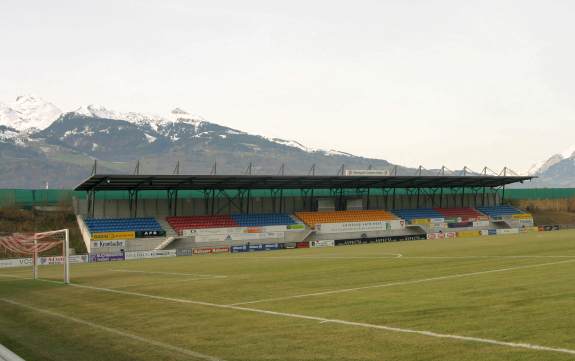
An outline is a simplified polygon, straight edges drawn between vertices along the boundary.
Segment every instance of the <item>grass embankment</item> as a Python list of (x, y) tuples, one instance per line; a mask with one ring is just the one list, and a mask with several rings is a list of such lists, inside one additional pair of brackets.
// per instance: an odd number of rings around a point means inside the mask
[(0, 208), (0, 234), (39, 232), (62, 229), (68, 228), (70, 233), (70, 247), (78, 253), (85, 253), (86, 249), (72, 209), (65, 205), (61, 205), (58, 210), (50, 211), (43, 211), (31, 209), (24, 209), (13, 207)]
[(517, 207), (531, 213), (533, 216), (535, 224), (540, 225), (569, 224), (575, 224), (575, 198), (565, 198), (563, 199), (547, 199), (525, 200), (515, 200), (511, 203)]

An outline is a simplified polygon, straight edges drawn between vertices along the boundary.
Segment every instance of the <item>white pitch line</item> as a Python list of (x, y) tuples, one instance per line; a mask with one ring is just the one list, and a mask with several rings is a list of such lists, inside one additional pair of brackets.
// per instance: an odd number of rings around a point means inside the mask
[(16, 306), (48, 315), (54, 317), (95, 328), (103, 331), (135, 340), (144, 343), (176, 352), (199, 359), (213, 361), (225, 361), (222, 359), (218, 358), (183, 348), (158, 341), (149, 339), (133, 334), (116, 329), (104, 326), (88, 321), (62, 314), (52, 311), (21, 303), (13, 300), (5, 299), (0, 299), (0, 301)]
[(32, 279), (28, 277), (23, 277), (14, 275), (4, 274), (0, 274), (0, 277), (12, 278), (17, 279)]
[(118, 269), (109, 269), (110, 271), (119, 272), (134, 273), (153, 274), (164, 275), (187, 276), (207, 278), (227, 278), (227, 276), (221, 275), (200, 274), (194, 273), (189, 273), (167, 272), (154, 272), (138, 270)]
[(512, 267), (490, 270), (467, 273), (462, 273), (415, 280), (392, 282), (344, 289), (340, 289), (295, 295), (255, 300), (231, 304), (231, 306), (236, 306), (259, 303), (301, 298), (308, 297), (342, 293), (379, 288), (417, 284), (421, 283), (459, 278), (467, 277), (486, 274), (504, 272), (553, 265), (572, 262), (575, 262), (574, 258), (569, 260), (561, 261), (541, 264)]
[[(494, 345), (527, 350), (542, 351), (575, 355), (575, 349), (559, 348), (526, 343), (509, 342), (477, 337), (438, 333), (432, 331), (418, 330), (381, 325), (349, 321), (312, 316), (300, 314), (279, 312), (259, 309), (228, 305), (216, 304), (207, 302), (159, 296), (141, 293), (109, 289), (84, 285), (70, 284), (70, 286), (87, 289), (124, 295), (147, 298), (162, 301), (196, 305), (231, 310), (262, 314), (281, 317), (309, 320), (320, 322), (338, 324), (400, 333), (413, 334), (437, 338), (448, 339)], [(571, 262), (571, 260), (561, 262), (542, 264), (537, 266), (543, 266)], [(47, 282), (62, 283), (54, 281)]]

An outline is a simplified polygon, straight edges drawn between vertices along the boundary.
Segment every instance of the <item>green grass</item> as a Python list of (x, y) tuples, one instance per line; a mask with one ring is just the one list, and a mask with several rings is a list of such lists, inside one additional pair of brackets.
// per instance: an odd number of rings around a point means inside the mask
[[(78, 287), (49, 282), (14, 279), (7, 276), (30, 277), (30, 268), (0, 270), (0, 342), (28, 360), (199, 360), (203, 359), (247, 360), (574, 360), (575, 354), (522, 348), (375, 328), (381, 326), (501, 341), (575, 350), (575, 230), (508, 236), (405, 242), (304, 250), (290, 250), (261, 253), (198, 256), (72, 266), (72, 280)], [(40, 269), (44, 279), (58, 280), (62, 269), (58, 265)], [(388, 284), (392, 285), (293, 298), (297, 295)], [(258, 300), (264, 301), (234, 306), (221, 306)], [(125, 270), (175, 274), (129, 272)], [(504, 269), (498, 272), (467, 274)]]

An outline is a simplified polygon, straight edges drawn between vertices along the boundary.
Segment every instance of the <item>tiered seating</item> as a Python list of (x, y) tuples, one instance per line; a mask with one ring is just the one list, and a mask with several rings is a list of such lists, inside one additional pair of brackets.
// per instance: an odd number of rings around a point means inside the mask
[(346, 211), (311, 212), (296, 212), (295, 215), (310, 227), (315, 227), (316, 224), (329, 223), (342, 223), (353, 222), (376, 221), (393, 220), (398, 218), (396, 216), (388, 212), (381, 210), (350, 210)]
[(167, 221), (174, 230), (179, 233), (185, 229), (219, 228), (234, 227), (239, 227), (239, 225), (233, 218), (228, 215), (218, 215), (216, 216), (187, 216), (167, 217)]
[(484, 214), (490, 217), (494, 217), (511, 216), (517, 214), (522, 214), (526, 213), (514, 207), (507, 205), (500, 205), (502, 206), (490, 207), (478, 207), (477, 209)]
[(460, 218), (462, 222), (474, 221), (485, 216), (473, 208), (435, 208), (436, 211), (442, 214), (442, 217), (447, 219)]
[(415, 219), (421, 219), (444, 218), (444, 215), (432, 208), (419, 208), (417, 209), (406, 209), (392, 210), (392, 212), (400, 218), (404, 219), (407, 221), (411, 221)]
[(222, 228), (235, 227), (260, 227), (278, 225), (289, 225), (297, 223), (287, 214), (235, 214), (233, 215), (201, 216), (187, 216), (167, 217), (167, 221), (174, 230), (179, 233), (186, 229)]
[(289, 225), (297, 223), (287, 214), (235, 214), (230, 217), (240, 226), (245, 227), (258, 227), (280, 225)]
[(86, 219), (85, 222), (91, 233), (119, 232), (142, 231), (164, 231), (155, 218), (122, 218), (120, 219)]

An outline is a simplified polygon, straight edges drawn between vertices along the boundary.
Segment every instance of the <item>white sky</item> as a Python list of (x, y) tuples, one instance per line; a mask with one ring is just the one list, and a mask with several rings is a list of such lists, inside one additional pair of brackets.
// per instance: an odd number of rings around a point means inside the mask
[(312, 147), (331, 148), (411, 166), (462, 168), (465, 164), (475, 170), (487, 164), (493, 168), (507, 166), (522, 172), (532, 164), (575, 144), (575, 20), (575, 1), (360, 1), (210, 1), (160, 0), (39, 1), (1, 0), (0, 5), (0, 101), (9, 101), (21, 93), (34, 93), (67, 110), (95, 102), (117, 110), (166, 113), (177, 106), (221, 124), (264, 135), (294, 139)]

